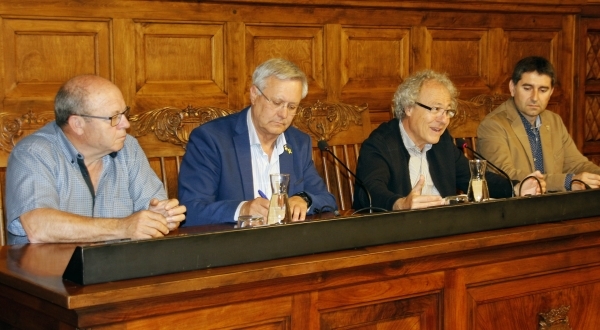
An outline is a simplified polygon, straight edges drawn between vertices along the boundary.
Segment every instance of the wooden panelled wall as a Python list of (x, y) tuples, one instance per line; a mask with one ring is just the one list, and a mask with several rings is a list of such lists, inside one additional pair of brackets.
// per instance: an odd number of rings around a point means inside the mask
[[(354, 104), (368, 104), (373, 128), (390, 118), (390, 101), (395, 88), (412, 72), (426, 68), (447, 72), (460, 89), (462, 100), (483, 94), (508, 93), (509, 74), (517, 60), (528, 55), (541, 55), (550, 59), (558, 71), (559, 83), (549, 107), (561, 115), (581, 149), (600, 163), (600, 30), (598, 0), (537, 0), (417, 1), (365, 0), (161, 1), (97, 0), (81, 1), (54, 0), (1, 0), (0, 5), (0, 120), (31, 112), (35, 115), (52, 110), (53, 96), (62, 82), (77, 74), (94, 73), (111, 79), (120, 87), (134, 114), (163, 107), (210, 106), (240, 110), (249, 103), (248, 91), (252, 72), (257, 64), (271, 57), (285, 57), (297, 63), (309, 76), (308, 103), (318, 100)], [(2, 149), (12, 143), (0, 139)]]

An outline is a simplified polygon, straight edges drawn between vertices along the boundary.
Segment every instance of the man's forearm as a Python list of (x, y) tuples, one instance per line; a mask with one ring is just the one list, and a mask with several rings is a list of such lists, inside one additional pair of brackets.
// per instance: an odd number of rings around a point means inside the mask
[(79, 242), (84, 242), (101, 241), (114, 239), (125, 238), (124, 231), (120, 229), (118, 219), (94, 218), (81, 216), (53, 209), (43, 208), (32, 210), (20, 216), (21, 223), (28, 236), (29, 241), (33, 243)]

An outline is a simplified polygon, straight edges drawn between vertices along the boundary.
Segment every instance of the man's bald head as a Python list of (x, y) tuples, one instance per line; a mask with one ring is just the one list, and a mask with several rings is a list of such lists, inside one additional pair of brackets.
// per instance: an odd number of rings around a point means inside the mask
[(58, 126), (63, 127), (67, 122), (71, 115), (85, 114), (89, 114), (89, 99), (93, 96), (94, 92), (104, 86), (105, 87), (109, 85), (116, 87), (112, 82), (104, 78), (94, 75), (81, 75), (72, 78), (63, 84), (60, 88), (55, 98), (55, 119)]

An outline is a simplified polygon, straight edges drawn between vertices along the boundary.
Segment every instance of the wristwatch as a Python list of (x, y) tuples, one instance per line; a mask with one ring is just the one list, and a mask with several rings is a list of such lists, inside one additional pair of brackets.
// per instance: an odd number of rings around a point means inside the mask
[(307, 207), (310, 207), (312, 204), (312, 200), (310, 196), (306, 193), (303, 191), (295, 194), (292, 196), (297, 196), (302, 198), (307, 204)]

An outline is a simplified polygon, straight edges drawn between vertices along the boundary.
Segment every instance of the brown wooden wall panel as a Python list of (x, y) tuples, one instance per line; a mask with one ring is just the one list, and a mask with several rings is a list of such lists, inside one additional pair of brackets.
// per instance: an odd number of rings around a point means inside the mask
[[(226, 99), (227, 90), (226, 81), (225, 36), (223, 24), (164, 23), (140, 21), (135, 21), (135, 33), (136, 97), (139, 106), (147, 110), (164, 106), (184, 106), (188, 103), (194, 102), (199, 96), (210, 95)], [(174, 102), (176, 97), (183, 98)]]
[(340, 67), (342, 89), (341, 97), (347, 102), (358, 104), (367, 102), (371, 112), (379, 110), (388, 111), (394, 91), (397, 87), (410, 72), (410, 29), (404, 28), (391, 29), (375, 28), (359, 28), (343, 27), (341, 33), (341, 63), (346, 63)]
[[(318, 100), (359, 105), (368, 103), (373, 128), (391, 118), (389, 110), (394, 91), (405, 77), (416, 71), (429, 68), (448, 72), (459, 89), (463, 100), (483, 94), (507, 94), (510, 73), (517, 60), (527, 55), (544, 55), (557, 67), (560, 81), (549, 109), (559, 113), (580, 147), (584, 147), (584, 98), (574, 86), (581, 66), (598, 67), (583, 57), (584, 50), (593, 55), (599, 27), (593, 17), (589, 18), (589, 38), (586, 20), (581, 20), (581, 11), (592, 16), (597, 12), (583, 0), (557, 1), (526, 0), (518, 1), (491, 0), (484, 2), (460, 1), (419, 2), (389, 1), (277, 1), (265, 0), (257, 2), (241, 0), (224, 3), (220, 1), (88, 1), (84, 2), (16, 0), (7, 0), (0, 3), (1, 40), (0, 61), (3, 72), (0, 82), (1, 112), (22, 114), (51, 108), (55, 91), (68, 77), (82, 73), (96, 73), (112, 79), (121, 89), (134, 114), (165, 107), (212, 106), (238, 110), (249, 104), (250, 77), (256, 65), (270, 57), (281, 56), (296, 62), (309, 76), (308, 103)], [(577, 81), (589, 91), (600, 88), (596, 78)], [(588, 141), (584, 149), (591, 154), (600, 149), (595, 141)], [(579, 32), (590, 46), (581, 47), (574, 43)]]
[(109, 21), (45, 19), (41, 17), (37, 19), (3, 19), (2, 26), (4, 70), (4, 105), (12, 110), (22, 114), (29, 110), (39, 111), (43, 109), (48, 109), (49, 100), (53, 100), (55, 94), (61, 84), (72, 76), (80, 74), (95, 74), (111, 79), (112, 57), (110, 50), (110, 43), (111, 33)]
[(448, 29), (433, 29), (428, 31), (431, 44), (431, 68), (438, 71), (447, 73), (451, 76), (454, 83), (458, 86), (462, 86), (463, 95), (468, 88), (470, 94), (489, 94), (488, 67), (496, 64), (490, 62), (488, 55), (488, 32), (484, 30), (474, 31), (470, 30)]
[[(324, 29), (321, 25), (316, 27), (308, 26), (272, 26), (246, 25), (246, 71), (248, 88), (252, 81), (252, 74), (256, 66), (270, 58), (277, 57), (287, 58), (297, 64), (307, 75), (311, 99), (322, 99), (325, 94), (324, 89), (325, 84), (324, 67), (325, 56), (324, 37)], [(249, 92), (246, 90), (246, 99), (249, 100)]]

